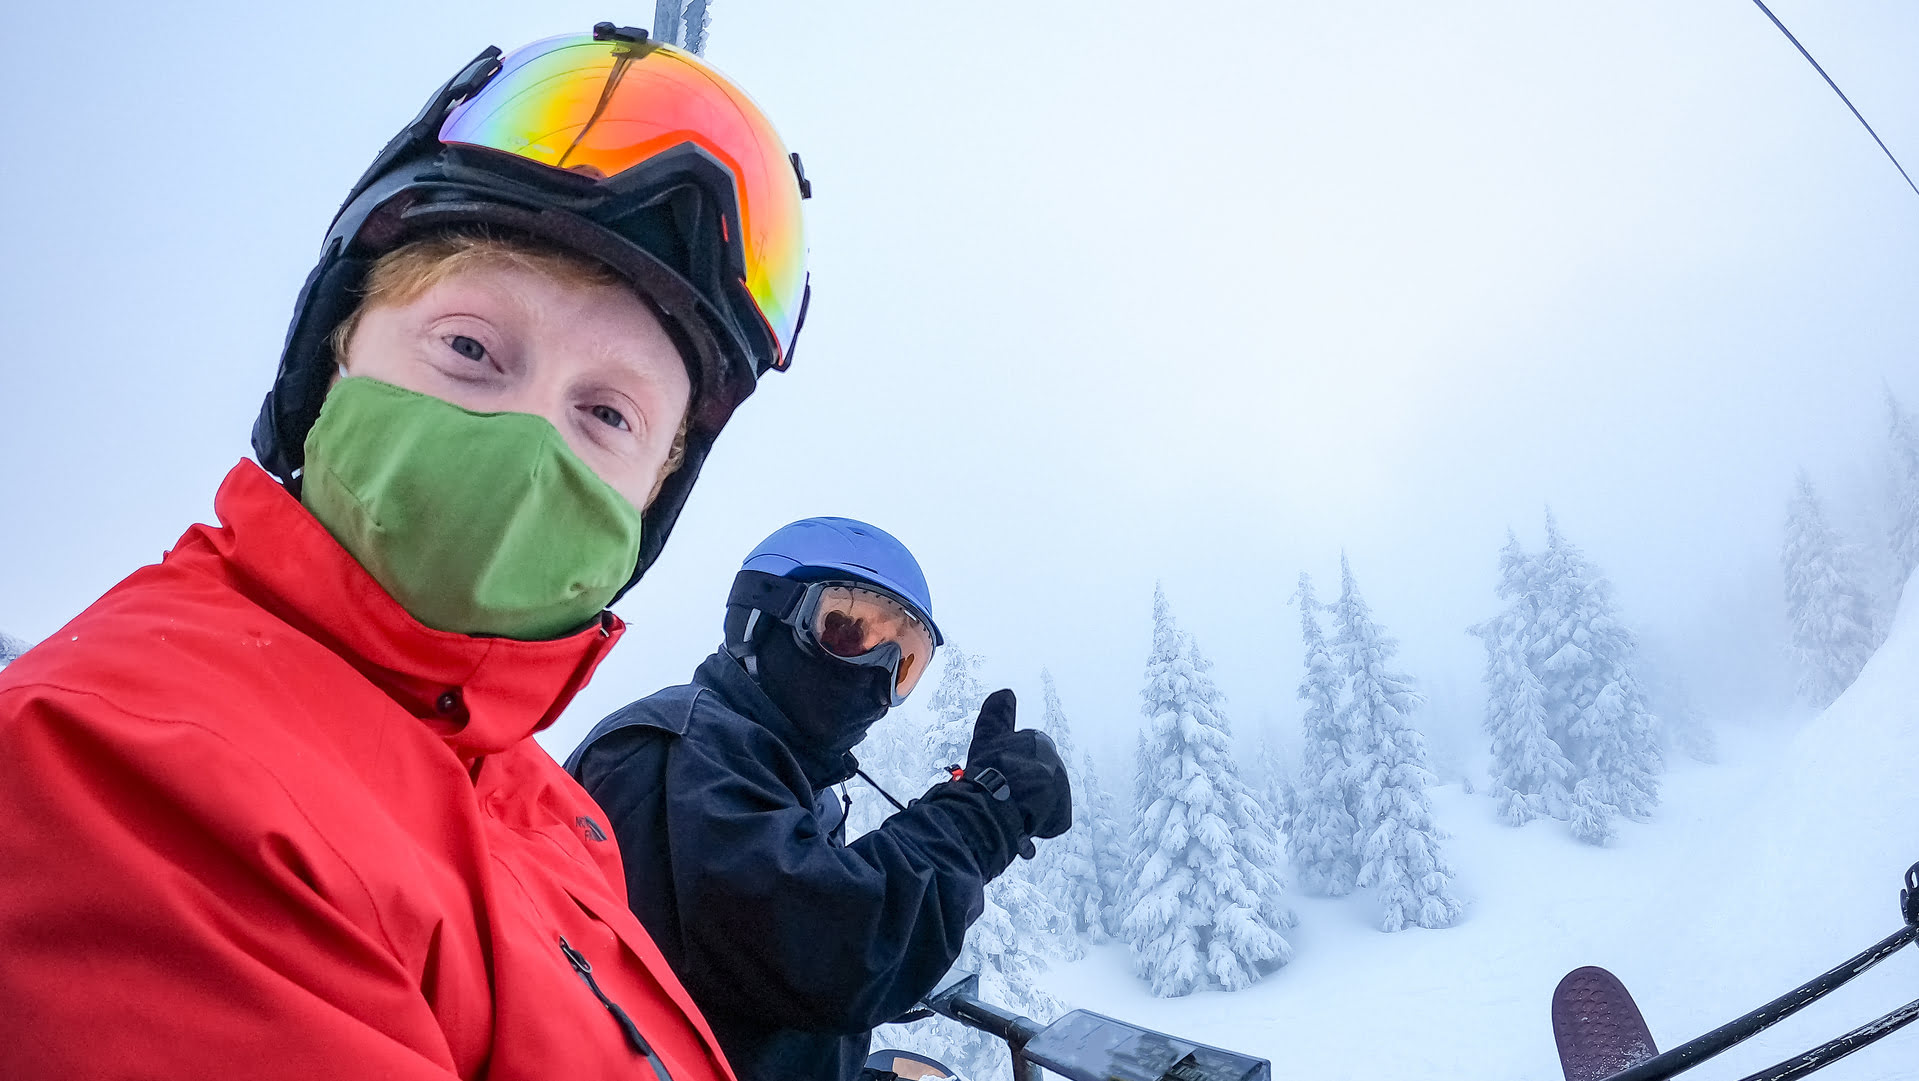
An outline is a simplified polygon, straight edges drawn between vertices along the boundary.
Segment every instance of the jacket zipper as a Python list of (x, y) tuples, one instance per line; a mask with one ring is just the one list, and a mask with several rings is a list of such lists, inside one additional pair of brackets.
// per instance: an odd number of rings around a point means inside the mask
[(591, 963), (561, 935), (558, 939), (560, 949), (566, 959), (599, 1001), (616, 1020), (633, 1049), (646, 1057), (659, 1081), (673, 1081), (664, 1065), (645, 1039), (629, 1015), (602, 990), (593, 976)]

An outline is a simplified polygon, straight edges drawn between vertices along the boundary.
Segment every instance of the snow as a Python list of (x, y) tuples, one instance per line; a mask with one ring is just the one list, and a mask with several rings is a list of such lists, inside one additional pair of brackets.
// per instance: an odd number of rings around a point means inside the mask
[[(1452, 834), (1446, 848), (1469, 908), (1455, 928), (1381, 934), (1366, 890), (1344, 898), (1291, 897), (1300, 923), (1287, 934), (1296, 952), (1290, 964), (1246, 990), (1157, 1000), (1133, 974), (1123, 946), (1092, 947), (1082, 961), (1054, 964), (1041, 983), (1066, 1003), (1273, 1059), (1277, 1077), (1319, 1080), (1386, 1077), (1550, 1081), (1560, 1075), (1547, 1019), (1549, 994), (1566, 971), (1590, 963), (1611, 969), (1634, 991), (1656, 1039), (1667, 1048), (1733, 1019), (1897, 930), (1900, 875), (1919, 857), (1919, 590), (1911, 590), (1888, 639), (1851, 688), (1827, 711), (1798, 726), (1723, 725), (1720, 765), (1672, 762), (1658, 813), (1648, 822), (1619, 821), (1617, 840), (1602, 849), (1578, 843), (1550, 818), (1516, 828), (1498, 822), (1493, 801), (1449, 785), (1431, 790), (1435, 819)], [(1816, 1045), (1919, 996), (1919, 956), (1909, 949), (1829, 998), (1697, 1071), (1704, 1078), (1738, 1077)], [(1919, 1076), (1919, 1033), (1909, 1029), (1818, 1074), (1822, 1081), (1882, 1081)]]

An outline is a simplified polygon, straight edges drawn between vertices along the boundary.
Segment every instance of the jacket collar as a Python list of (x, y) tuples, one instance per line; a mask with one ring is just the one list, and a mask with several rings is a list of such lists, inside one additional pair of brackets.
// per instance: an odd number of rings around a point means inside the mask
[(837, 752), (815, 746), (765, 693), (734, 657), (722, 650), (708, 657), (695, 672), (692, 683), (717, 695), (730, 708), (770, 732), (793, 754), (816, 792), (850, 779), (858, 768), (858, 760), (849, 752)]
[(204, 545), (222, 560), (238, 589), (263, 608), (333, 651), (415, 716), (434, 728), (461, 759), (470, 760), (510, 748), (553, 722), (624, 631), (624, 624), (608, 611), (587, 628), (563, 638), (533, 642), (444, 632), (423, 626), (392, 598), (288, 491), (251, 460), (242, 460), (225, 478), (214, 500), (220, 527), (194, 526), (168, 559)]

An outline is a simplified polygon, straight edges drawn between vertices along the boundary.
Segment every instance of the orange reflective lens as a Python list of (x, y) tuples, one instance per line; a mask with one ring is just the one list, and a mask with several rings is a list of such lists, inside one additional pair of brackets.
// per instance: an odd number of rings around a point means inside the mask
[(821, 587), (809, 618), (809, 631), (819, 646), (835, 656), (852, 660), (870, 654), (890, 643), (899, 646), (900, 656), (894, 673), (895, 697), (903, 698), (910, 693), (928, 666), (935, 647), (932, 634), (928, 626), (892, 596), (876, 591), (840, 583)]
[(797, 328), (805, 288), (804, 243), (797, 172), (772, 124), (746, 94), (696, 56), (668, 45), (570, 35), (536, 42), (505, 57), (500, 71), (475, 95), (451, 111), (439, 134), (442, 142), (483, 146), (598, 179), (608, 179), (690, 141), (713, 155), (734, 177), (747, 289), (776, 340), (782, 367)]

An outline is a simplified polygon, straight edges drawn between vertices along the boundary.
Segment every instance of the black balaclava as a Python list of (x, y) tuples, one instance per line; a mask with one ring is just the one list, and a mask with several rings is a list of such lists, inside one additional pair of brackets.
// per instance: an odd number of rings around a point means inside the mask
[(759, 686), (816, 750), (838, 755), (849, 751), (865, 737), (867, 730), (889, 710), (891, 676), (885, 669), (849, 664), (832, 658), (812, 655), (799, 644), (792, 629), (781, 622), (766, 621), (755, 636), (755, 664), (749, 668)]

